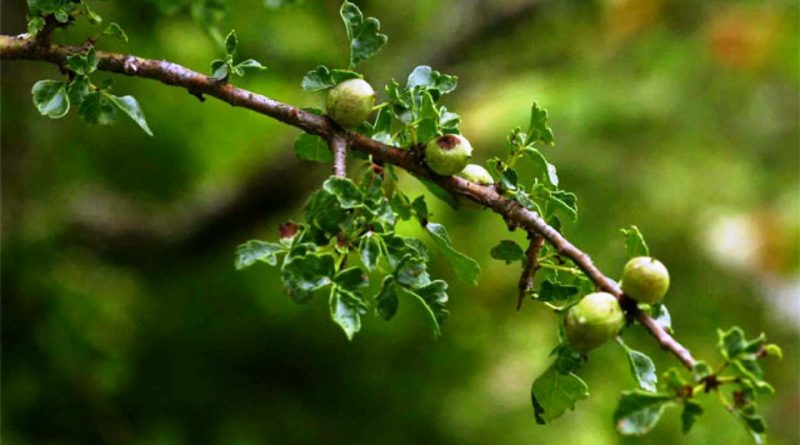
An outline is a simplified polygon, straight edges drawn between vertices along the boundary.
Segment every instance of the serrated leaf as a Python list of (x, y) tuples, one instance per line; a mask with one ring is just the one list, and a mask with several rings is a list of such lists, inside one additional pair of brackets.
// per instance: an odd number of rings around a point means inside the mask
[(452, 247), (452, 243), (446, 229), (443, 225), (435, 223), (428, 223), (425, 227), (432, 236), (437, 245), (453, 268), (456, 274), (460, 279), (468, 284), (477, 285), (480, 274), (480, 265), (473, 259), (456, 250)]
[(625, 247), (628, 259), (640, 256), (650, 256), (650, 251), (642, 235), (637, 226), (633, 225), (626, 229), (620, 229), (625, 239)]
[(359, 249), (361, 261), (369, 271), (374, 271), (378, 265), (382, 255), (382, 251), (379, 237), (373, 232), (368, 232), (360, 238), (358, 249)]
[(104, 93), (112, 104), (133, 120), (148, 136), (154, 136), (146, 121), (144, 115), (138, 102), (133, 96), (116, 96), (108, 93)]
[(127, 35), (123, 29), (115, 22), (111, 22), (107, 28), (103, 31), (103, 35), (108, 35), (115, 38), (119, 40), (123, 43), (127, 43), (129, 40)]
[(564, 303), (579, 292), (579, 287), (572, 285), (567, 285), (547, 279), (547, 280), (542, 281), (537, 299), (542, 302), (545, 302), (559, 304)]
[(365, 18), (359, 8), (355, 4), (348, 1), (344, 1), (340, 10), (340, 15), (345, 25), (350, 43), (350, 69), (353, 69), (358, 63), (371, 57), (379, 51), (385, 45), (388, 40), (387, 36), (379, 32), (380, 26), (380, 22), (376, 19), (372, 17)]
[(269, 243), (257, 240), (251, 240), (238, 246), (236, 250), (236, 257), (235, 266), (238, 271), (254, 264), (259, 261), (264, 262), (272, 266), (277, 265), (277, 254), (285, 250), (281, 245), (273, 243)]
[(448, 299), (446, 292), (448, 286), (446, 282), (442, 280), (435, 280), (423, 286), (414, 288), (402, 287), (403, 291), (417, 298), (422, 304), (424, 308), (430, 317), (433, 325), (434, 335), (437, 337), (441, 335), (441, 325), (447, 317), (449, 313), (445, 306)]
[(438, 100), (441, 95), (447, 94), (455, 90), (457, 86), (458, 77), (450, 75), (443, 74), (426, 65), (422, 65), (415, 68), (408, 76), (406, 87), (408, 90), (421, 89), (430, 93), (434, 101)]
[(297, 138), (294, 146), (296, 155), (300, 159), (317, 162), (328, 163), (333, 162), (333, 156), (325, 140), (318, 136), (306, 133), (302, 133)]
[(555, 206), (555, 208), (562, 210), (574, 220), (577, 220), (577, 214), (578, 210), (577, 205), (577, 198), (575, 194), (561, 190), (554, 190), (549, 195), (551, 205)]
[(313, 292), (331, 284), (334, 273), (334, 259), (332, 255), (328, 254), (316, 255), (318, 254), (305, 254), (307, 255), (292, 258), (284, 264), (281, 271), (284, 288), (293, 300), (300, 303), (307, 301)]
[(42, 115), (55, 119), (61, 118), (67, 114), (70, 108), (70, 101), (68, 96), (66, 83), (62, 81), (48, 80), (40, 80), (34, 84), (32, 90), (33, 102), (37, 109)]
[(427, 271), (427, 266), (424, 259), (410, 254), (407, 254), (400, 262), (397, 267), (394, 274), (398, 283), (404, 286), (415, 288), (422, 287), (430, 283), (430, 277)]
[(647, 433), (655, 426), (662, 416), (665, 406), (674, 400), (673, 395), (662, 393), (654, 393), (637, 390), (623, 392), (620, 399), (613, 416), (614, 422), (618, 431), (624, 435), (642, 435)]
[(345, 80), (357, 78), (364, 78), (358, 73), (350, 70), (334, 69), (332, 70), (323, 65), (319, 65), (313, 70), (306, 73), (301, 82), (301, 86), (304, 91), (320, 91), (326, 89), (331, 88)]
[(551, 356), (556, 356), (556, 360), (553, 365), (560, 373), (565, 374), (577, 372), (580, 368), (584, 361), (582, 353), (570, 347), (568, 343), (562, 342), (551, 352)]
[(79, 107), (79, 113), (87, 122), (102, 125), (111, 125), (116, 119), (118, 109), (109, 99), (106, 93), (99, 91), (94, 91), (85, 95)]
[(524, 251), (517, 243), (511, 240), (501, 240), (496, 246), (491, 249), (490, 254), (492, 258), (503, 261), (507, 264), (509, 264), (515, 261), (525, 261), (526, 259)]
[(380, 291), (376, 296), (376, 311), (379, 316), (385, 320), (390, 320), (396, 313), (399, 303), (395, 279), (392, 275), (388, 275), (383, 280)]
[(358, 294), (337, 286), (333, 286), (329, 295), (329, 305), (331, 317), (335, 323), (340, 326), (347, 336), (348, 340), (352, 340), (353, 336), (361, 330), (361, 321), (360, 316), (366, 313), (367, 308), (366, 303), (362, 300)]
[(38, 16), (30, 17), (29, 15), (27, 23), (27, 32), (32, 36), (34, 36), (40, 32), (44, 27), (46, 23), (43, 17)]
[(323, 183), (323, 189), (335, 197), (338, 201), (341, 208), (346, 209), (356, 208), (363, 206), (364, 197), (360, 190), (350, 179), (341, 177), (331, 176)]
[(655, 323), (670, 333), (674, 333), (673, 332), (671, 321), (671, 316), (667, 308), (664, 304), (656, 304), (651, 307), (652, 310), (651, 315), (655, 322)]
[(90, 82), (88, 77), (84, 75), (77, 75), (70, 83), (68, 87), (68, 94), (70, 101), (72, 107), (77, 106), (80, 113), (80, 107), (83, 101), (90, 92)]
[(696, 420), (703, 412), (702, 407), (698, 403), (691, 401), (686, 401), (683, 409), (681, 415), (682, 431), (685, 435), (690, 431)]
[(531, 109), (531, 117), (527, 134), (526, 146), (527, 145), (538, 142), (548, 145), (552, 145), (554, 142), (552, 131), (547, 122), (548, 118), (547, 111), (541, 108), (538, 103), (534, 102)]
[(353, 292), (359, 288), (368, 286), (368, 275), (359, 267), (351, 267), (339, 272), (334, 276), (333, 280), (338, 286)]
[(551, 366), (532, 383), (531, 395), (535, 417), (537, 424), (544, 424), (561, 416), (568, 410), (574, 410), (576, 402), (589, 397), (588, 387), (585, 382), (573, 373), (561, 373), (555, 366)]
[(632, 374), (637, 381), (641, 389), (654, 393), (657, 392), (657, 383), (658, 381), (657, 372), (654, 364), (651, 358), (644, 353), (631, 349), (620, 340), (618, 341), (627, 354), (630, 368)]

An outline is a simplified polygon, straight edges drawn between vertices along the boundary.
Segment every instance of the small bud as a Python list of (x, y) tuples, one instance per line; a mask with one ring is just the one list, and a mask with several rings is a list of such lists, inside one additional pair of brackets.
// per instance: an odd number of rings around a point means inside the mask
[(670, 280), (668, 272), (665, 266), (659, 261), (650, 257), (637, 257), (632, 259), (625, 265), (621, 284), (622, 290), (631, 298), (641, 303), (653, 304), (661, 300), (668, 290)]
[(480, 185), (490, 185), (494, 184), (494, 179), (486, 169), (479, 165), (475, 164), (469, 164), (457, 175), (463, 178)]
[(371, 114), (374, 104), (376, 95), (370, 84), (362, 79), (350, 79), (338, 84), (328, 92), (326, 105), (327, 113), (333, 121), (345, 128), (355, 128), (367, 119)]
[(625, 324), (625, 316), (616, 298), (611, 294), (603, 292), (596, 292), (584, 296), (581, 301), (568, 310), (565, 320), (565, 330), (568, 342), (574, 348), (584, 352), (597, 347), (616, 336)]
[(467, 165), (472, 153), (472, 147), (468, 140), (461, 135), (448, 134), (432, 140), (426, 145), (425, 152), (425, 159), (429, 168), (436, 173), (443, 176), (449, 176), (461, 172)]

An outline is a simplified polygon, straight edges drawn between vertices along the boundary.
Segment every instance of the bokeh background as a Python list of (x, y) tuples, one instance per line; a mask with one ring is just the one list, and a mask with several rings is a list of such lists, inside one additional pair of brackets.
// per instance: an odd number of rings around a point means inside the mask
[[(56, 122), (39, 116), (28, 93), (35, 80), (60, 76), (56, 67), (34, 62), (2, 62), (2, 438), (4, 443), (227, 444), (382, 443), (748, 444), (751, 438), (714, 398), (703, 399), (706, 412), (688, 436), (681, 435), (678, 409), (669, 410), (650, 437), (618, 437), (610, 420), (619, 391), (635, 386), (620, 349), (611, 344), (598, 349), (582, 372), (592, 397), (546, 428), (534, 424), (529, 395), (531, 380), (549, 365), (548, 352), (555, 343), (555, 317), (535, 303), (514, 312), (517, 269), (491, 259), (488, 250), (501, 239), (524, 239), (488, 212), (456, 212), (430, 197), (436, 220), (447, 224), (457, 248), (478, 259), (484, 269), (478, 288), (459, 283), (443, 260), (435, 260), (435, 274), (451, 280), (451, 316), (440, 339), (434, 340), (425, 316), (415, 304), (403, 304), (392, 323), (368, 316), (362, 333), (351, 343), (328, 318), (323, 299), (299, 307), (283, 295), (276, 270), (264, 266), (237, 273), (232, 266), (235, 245), (250, 238), (275, 239), (278, 222), (300, 217), (303, 201), (328, 173), (328, 166), (295, 160), (292, 146), (299, 131), (211, 99), (201, 103), (185, 91), (144, 80), (115, 77), (115, 93), (136, 95), (156, 136), (151, 139), (128, 120), (111, 127), (88, 126), (74, 114)], [(800, 155), (798, 127), (798, 4), (794, 1), (599, 0), (595, 1), (502, 0), (358, 1), (367, 14), (379, 17), (390, 41), (382, 53), (361, 67), (376, 89), (423, 63), (460, 77), (460, 88), (445, 103), (463, 115), (463, 133), (473, 141), (479, 162), (503, 152), (505, 133), (526, 122), (533, 99), (548, 109), (558, 145), (545, 153), (558, 167), (563, 186), (579, 195), (580, 220), (564, 229), (612, 277), (625, 262), (620, 228), (637, 223), (657, 256), (669, 266), (674, 281), (668, 299), (677, 335), (698, 357), (717, 364), (715, 328), (740, 325), (752, 336), (764, 331), (785, 349), (784, 360), (764, 363), (768, 378), (779, 391), (763, 404), (773, 444), (800, 443), (798, 344), (800, 313)], [(221, 51), (207, 29), (210, 22), (222, 33), (237, 29), (242, 56), (261, 59), (270, 69), (235, 83), (295, 105), (320, 106), (323, 97), (299, 90), (301, 75), (318, 64), (346, 65), (346, 40), (336, 1), (307, 1), (282, 9), (268, 9), (261, 0), (227, 0), (221, 14), (206, 0), (95, 1), (98, 12), (126, 29), (131, 43), (101, 42), (101, 48), (167, 59), (204, 72)], [(652, 355), (660, 371), (677, 364), (636, 327), (626, 335), (629, 344)], [(2, 33), (24, 32), (24, 1), (2, 1)], [(57, 38), (77, 43), (98, 30), (82, 25)], [(424, 191), (412, 177), (401, 179), (412, 195)]]

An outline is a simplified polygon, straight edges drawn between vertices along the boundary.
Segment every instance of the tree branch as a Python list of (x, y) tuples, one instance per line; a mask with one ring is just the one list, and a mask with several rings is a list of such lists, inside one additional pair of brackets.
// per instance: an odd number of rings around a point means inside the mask
[(538, 259), (538, 254), (544, 243), (544, 238), (536, 233), (530, 233), (529, 236), (530, 241), (529, 246), (526, 251), (526, 261), (518, 283), (518, 297), (515, 309), (520, 310), (524, 301), (526, 295), (533, 285), (534, 276), (539, 268)]
[[(469, 199), (491, 209), (515, 226), (523, 227), (526, 231), (540, 235), (549, 242), (563, 255), (568, 257), (602, 290), (610, 293), (625, 303), (626, 298), (615, 281), (605, 276), (593, 263), (590, 257), (572, 244), (538, 215), (499, 193), (494, 187), (475, 184), (457, 176), (443, 177), (435, 175), (413, 151), (386, 145), (361, 134), (345, 130), (340, 132), (325, 116), (317, 115), (255, 93), (213, 80), (207, 76), (171, 62), (145, 59), (133, 56), (97, 51), (99, 70), (156, 80), (169, 85), (185, 88), (193, 94), (203, 94), (217, 98), (234, 106), (250, 109), (312, 134), (319, 135), (330, 142), (334, 136), (343, 138), (350, 148), (371, 155), (375, 161), (392, 163), (418, 177), (433, 180), (449, 192)], [(20, 59), (46, 61), (60, 66), (64, 64), (67, 56), (84, 53), (84, 48), (60, 45), (40, 45), (26, 35), (14, 36), (0, 35), (0, 60)], [(628, 310), (656, 339), (661, 347), (671, 352), (690, 370), (696, 363), (689, 351), (674, 339), (650, 317), (634, 307)]]
[(329, 139), (329, 146), (333, 154), (334, 159), (333, 162), (333, 175), (340, 177), (346, 177), (346, 159), (348, 144), (347, 139), (341, 134), (337, 132), (334, 132)]

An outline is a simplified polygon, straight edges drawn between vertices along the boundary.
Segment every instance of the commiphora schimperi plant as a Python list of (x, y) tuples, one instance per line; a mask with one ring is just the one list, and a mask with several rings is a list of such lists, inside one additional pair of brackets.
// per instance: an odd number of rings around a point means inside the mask
[[(620, 272), (620, 283), (602, 273), (585, 253), (564, 238), (560, 220), (578, 218), (577, 196), (561, 186), (556, 168), (544, 155), (555, 142), (546, 111), (534, 101), (526, 128), (517, 127), (508, 134), (506, 156), (489, 158), (484, 165), (468, 164), (473, 156), (480, 159), (480, 147), (474, 148), (462, 133), (459, 115), (439, 103), (443, 96), (455, 92), (458, 78), (422, 65), (414, 69), (403, 83), (391, 80), (384, 85), (385, 101), (376, 104), (375, 90), (356, 69), (359, 63), (376, 55), (387, 42), (377, 19), (365, 16), (356, 5), (345, 0), (340, 9), (350, 48), (346, 68), (315, 67), (299, 83), (306, 92), (326, 91), (327, 115), (320, 110), (298, 108), (234, 86), (231, 75), (265, 67), (253, 59), (237, 62), (239, 40), (233, 30), (224, 41), (226, 57), (211, 62), (211, 77), (173, 63), (99, 51), (95, 46), (107, 36), (127, 41), (128, 35), (114, 22), (76, 47), (52, 42), (53, 31), (83, 18), (98, 26), (103, 20), (84, 0), (29, 0), (28, 34), (0, 37), (1, 58), (39, 60), (61, 66), (63, 79), (36, 81), (32, 90), (34, 104), (43, 116), (61, 119), (73, 108), (90, 123), (111, 124), (120, 113), (129, 117), (147, 133), (152, 134), (136, 98), (111, 94), (110, 84), (94, 85), (92, 76), (97, 70), (156, 80), (187, 90), (197, 97), (210, 96), (254, 111), (304, 130), (295, 143), (296, 155), (302, 159), (333, 164), (333, 173), (305, 203), (301, 222), (285, 222), (274, 241), (249, 240), (237, 248), (235, 264), (240, 269), (259, 264), (277, 267), (287, 295), (300, 304), (326, 299), (332, 319), (351, 340), (369, 313), (390, 321), (402, 305), (417, 305), (429, 320), (435, 336), (440, 334), (447, 315), (448, 283), (429, 274), (430, 244), (442, 254), (460, 280), (475, 285), (481, 271), (478, 263), (456, 249), (457, 242), (431, 214), (423, 196), (411, 197), (395, 186), (402, 169), (417, 178), (437, 197), (456, 207), (465, 202), (490, 209), (504, 218), (510, 230), (525, 230), (529, 245), (501, 239), (491, 251), (492, 258), (521, 265), (516, 306), (530, 300), (550, 308), (559, 317), (558, 344), (552, 349), (553, 364), (532, 383), (531, 395), (535, 422), (550, 423), (589, 395), (588, 384), (577, 375), (593, 348), (615, 340), (629, 364), (637, 388), (623, 392), (612, 419), (619, 433), (638, 436), (652, 429), (666, 409), (681, 408), (682, 428), (687, 433), (702, 413), (705, 396), (715, 398), (748, 429), (757, 443), (765, 441), (765, 423), (755, 409), (758, 396), (775, 392), (763, 378), (761, 359), (781, 356), (781, 350), (761, 335), (749, 339), (739, 327), (718, 331), (719, 360), (708, 362), (698, 360), (672, 336), (671, 317), (665, 305), (670, 278), (667, 268), (652, 255), (635, 225), (622, 230), (629, 261)], [(672, 368), (659, 375), (651, 358), (622, 341), (632, 324), (639, 324), (686, 369)], [(427, 241), (401, 235), (395, 230), (399, 221), (413, 221), (423, 227)], [(525, 161), (533, 167), (533, 177), (520, 177), (516, 167)], [(381, 284), (374, 296), (364, 293), (370, 280)], [(348, 155), (358, 164), (355, 175), (346, 170)]]

